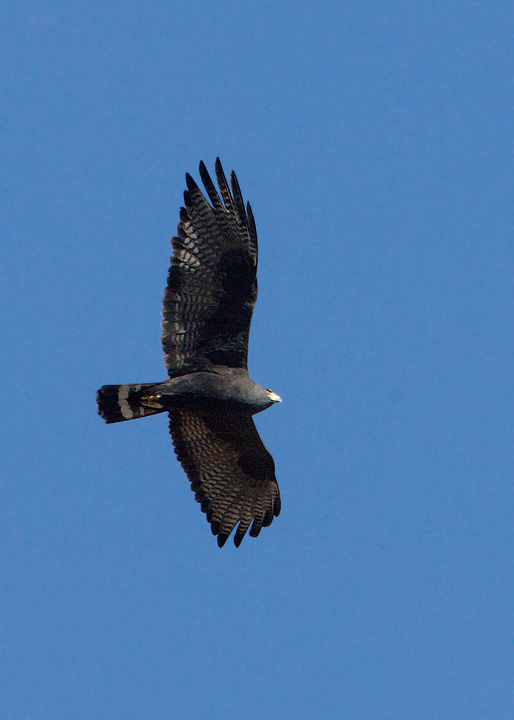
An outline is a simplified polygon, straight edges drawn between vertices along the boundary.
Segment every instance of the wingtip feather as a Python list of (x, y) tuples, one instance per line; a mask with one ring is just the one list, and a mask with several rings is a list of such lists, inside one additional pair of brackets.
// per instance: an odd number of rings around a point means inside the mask
[(219, 548), (222, 548), (225, 544), (229, 536), (228, 534), (224, 533), (220, 533), (217, 537), (217, 543)]
[(196, 188), (197, 188), (197, 184), (192, 176), (189, 172), (186, 172), (185, 179), (186, 177), (186, 184), (189, 190), (191, 191)]

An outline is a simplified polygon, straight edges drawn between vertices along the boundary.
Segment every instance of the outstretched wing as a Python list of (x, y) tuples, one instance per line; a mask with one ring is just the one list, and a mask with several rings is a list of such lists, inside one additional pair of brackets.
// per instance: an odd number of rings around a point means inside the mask
[(238, 548), (249, 527), (252, 538), (258, 536), (262, 528), (270, 525), (274, 517), (279, 515), (281, 507), (280, 495), (272, 457), (264, 445), (257, 431), (251, 415), (242, 413), (219, 413), (205, 410), (175, 409), (169, 413), (171, 434), (177, 456), (189, 478), (197, 500), (211, 525), (212, 533), (218, 536), (218, 545), (222, 548), (235, 526), (239, 524), (233, 540)]
[(178, 236), (171, 239), (174, 252), (164, 298), (162, 343), (169, 376), (173, 377), (217, 365), (239, 368), (247, 368), (248, 341), (252, 315), (257, 297), (257, 283), (256, 278), (258, 253), (256, 228), (250, 205), (245, 207), (236, 176), (232, 171), (230, 189), (218, 157), (215, 168), (222, 199), (221, 199), (203, 163), (200, 163), (200, 174), (210, 200), (210, 205), (191, 176), (186, 174), (188, 190), (184, 193), (185, 207), (181, 209)]

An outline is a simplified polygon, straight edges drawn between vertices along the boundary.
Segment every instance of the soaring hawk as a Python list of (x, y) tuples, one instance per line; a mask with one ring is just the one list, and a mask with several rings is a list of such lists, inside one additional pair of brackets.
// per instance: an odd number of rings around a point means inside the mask
[(281, 504), (273, 459), (258, 434), (252, 416), (281, 401), (277, 394), (254, 383), (249, 376), (247, 362), (250, 325), (257, 297), (257, 272), (258, 250), (256, 228), (250, 204), (245, 207), (236, 174), (232, 171), (230, 187), (218, 157), (215, 167), (221, 198), (202, 161), (199, 169), (210, 203), (190, 175), (186, 174), (187, 190), (184, 194), (185, 206), (181, 208), (177, 236), (172, 239), (173, 255), (164, 297), (162, 343), (169, 380), (159, 383), (103, 386), (97, 393), (98, 411), (107, 423), (121, 422), (164, 412), (169, 414), (169, 427), (175, 451), (221, 548), (235, 527), (234, 542), (238, 548), (247, 531), (254, 538), (280, 514)]

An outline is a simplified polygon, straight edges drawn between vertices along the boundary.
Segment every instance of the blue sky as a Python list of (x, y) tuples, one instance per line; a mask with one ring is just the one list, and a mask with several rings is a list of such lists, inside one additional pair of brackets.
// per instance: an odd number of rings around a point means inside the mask
[[(514, 703), (513, 292), (513, 6), (507, 2), (182, 2), (20, 2), (2, 8), (2, 199), (3, 393), (1, 514), (1, 716), (10, 720), (220, 718), (479, 719), (510, 720)], [(285, 402), (256, 418), (263, 439), (274, 455), (283, 503), (282, 515), (256, 539), (219, 550), (173, 452), (164, 416), (107, 427), (96, 414), (95, 393), (100, 384), (165, 380), (160, 338), (161, 303), (187, 170), (197, 178), (201, 158), (211, 171), (217, 154), (228, 171), (236, 168), (245, 198), (252, 202), (260, 241), (259, 300), (252, 328), (249, 366), (254, 380), (278, 392)]]

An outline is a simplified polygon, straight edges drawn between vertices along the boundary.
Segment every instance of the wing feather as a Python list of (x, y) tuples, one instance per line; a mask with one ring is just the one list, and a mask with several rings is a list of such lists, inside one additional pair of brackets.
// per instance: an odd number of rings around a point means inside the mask
[(187, 408), (170, 410), (170, 431), (177, 456), (190, 480), (196, 498), (211, 525), (212, 533), (218, 537), (218, 545), (222, 547), (237, 525), (234, 542), (238, 548), (249, 528), (254, 537), (280, 513), (281, 506), (279, 489), (276, 481), (273, 459), (260, 438), (251, 415), (244, 413), (219, 413), (211, 410)]
[(253, 215), (249, 204), (245, 207), (237, 177), (232, 172), (229, 186), (219, 159), (216, 160), (216, 175), (219, 187), (219, 194), (204, 164), (200, 163), (200, 173), (207, 195), (208, 201), (190, 174), (186, 175), (187, 189), (184, 194), (185, 207), (181, 209), (177, 236), (172, 239), (173, 255), (164, 297), (162, 341), (168, 373), (172, 377), (210, 368), (216, 365), (247, 369), (248, 341), (252, 316), (257, 297), (257, 237)]

